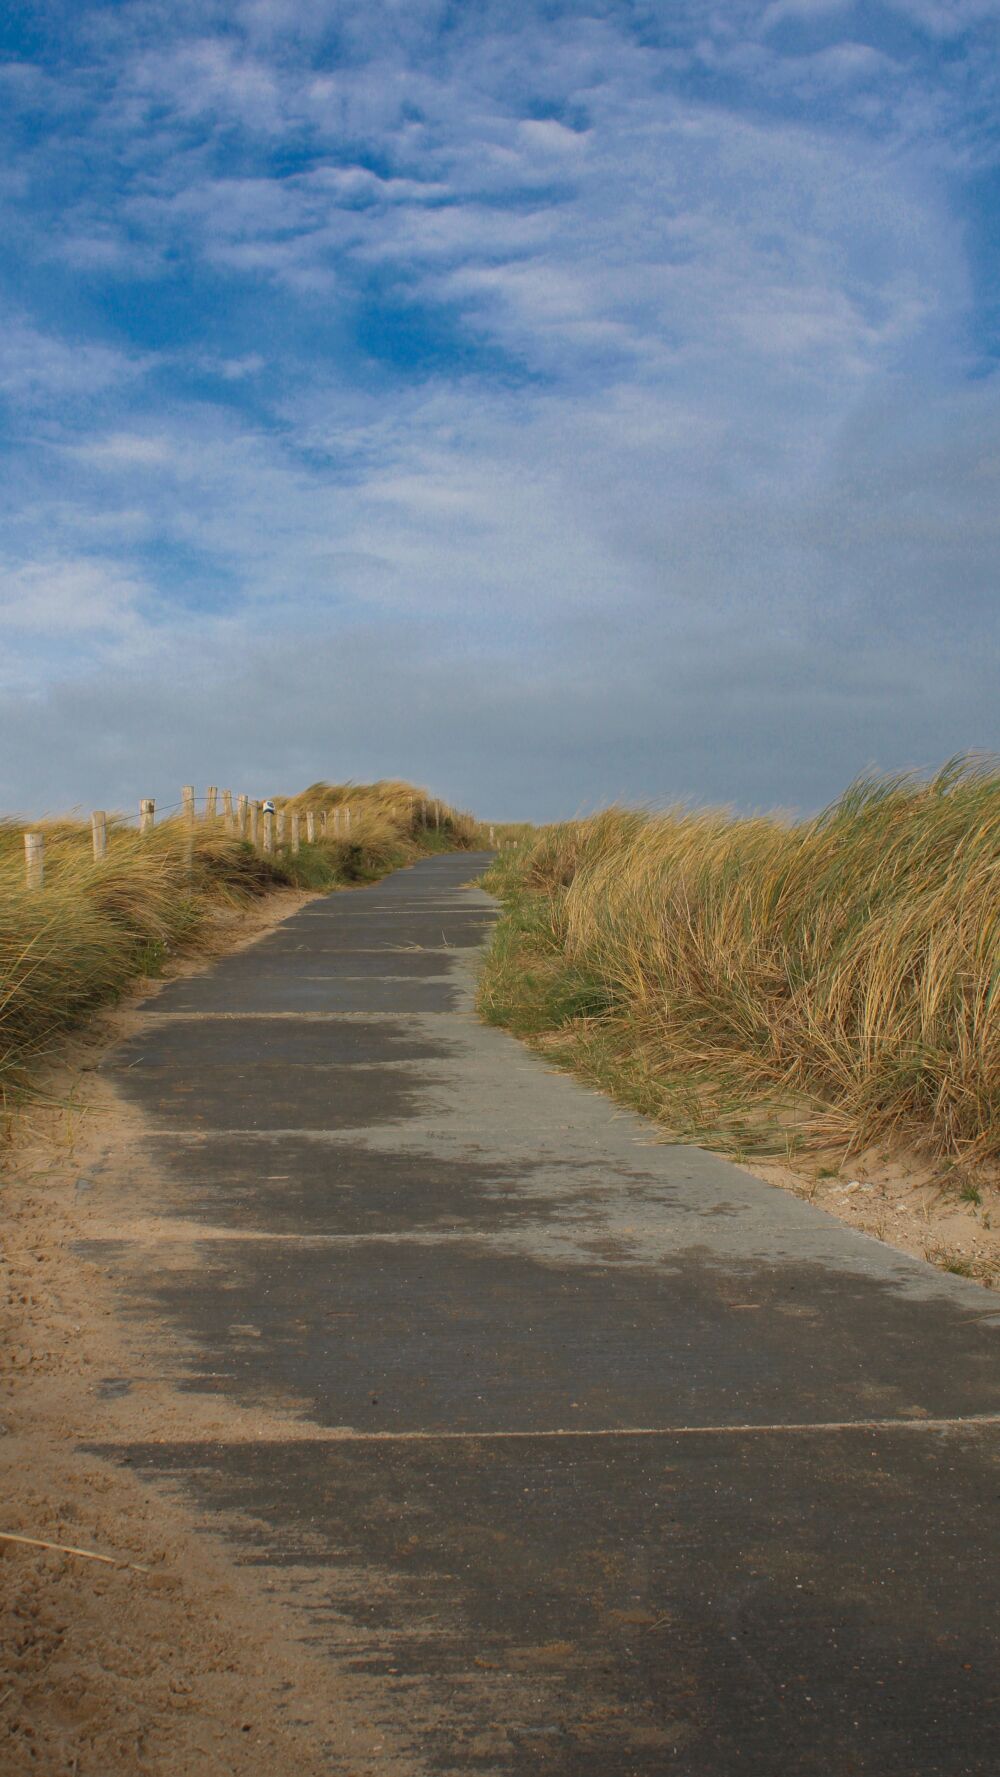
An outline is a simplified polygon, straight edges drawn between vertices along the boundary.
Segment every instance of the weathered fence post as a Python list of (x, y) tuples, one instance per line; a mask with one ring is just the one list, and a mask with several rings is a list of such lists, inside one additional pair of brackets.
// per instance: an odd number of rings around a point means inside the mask
[(324, 840), (329, 836), (329, 810), (325, 807), (322, 812), (322, 833)]
[(239, 794), (237, 800), (237, 807), (236, 828), (238, 835), (242, 838), (246, 835), (247, 819), (248, 797), (244, 794)]
[(263, 850), (265, 854), (274, 854), (274, 828), (275, 816), (272, 810), (265, 809), (263, 813)]
[(494, 826), (490, 824), (489, 831), (489, 842), (492, 847), (495, 842), (495, 837)]
[(103, 860), (107, 854), (107, 821), (106, 812), (102, 810), (92, 812), (91, 821), (94, 860), (98, 862)]
[(351, 809), (349, 804), (344, 807), (345, 827), (348, 838), (351, 830)]
[(258, 800), (250, 800), (249, 805), (249, 839), (252, 847), (257, 848), (259, 841), (259, 825), (261, 805)]
[(183, 853), (184, 865), (188, 875), (193, 874), (194, 832), (196, 806), (194, 785), (187, 785), (182, 788), (182, 810), (184, 821), (184, 834)]
[(147, 833), (153, 830), (155, 819), (155, 799), (142, 799), (140, 803), (140, 833)]
[(298, 812), (292, 812), (290, 819), (291, 850), (293, 854), (298, 854), (300, 847), (300, 817)]
[(311, 809), (306, 812), (306, 837), (309, 844), (315, 843), (316, 835), (316, 815), (314, 810)]
[(231, 834), (234, 830), (234, 823), (232, 794), (229, 789), (224, 789), (222, 793), (223, 811), (226, 832)]
[(284, 808), (281, 808), (276, 811), (276, 841), (279, 848), (283, 846), (285, 842), (286, 812)]
[(205, 819), (215, 819), (217, 814), (217, 798), (218, 792), (216, 786), (212, 785), (207, 787), (205, 797)]
[(29, 890), (40, 890), (44, 883), (44, 835), (40, 833), (24, 833), (26, 885)]

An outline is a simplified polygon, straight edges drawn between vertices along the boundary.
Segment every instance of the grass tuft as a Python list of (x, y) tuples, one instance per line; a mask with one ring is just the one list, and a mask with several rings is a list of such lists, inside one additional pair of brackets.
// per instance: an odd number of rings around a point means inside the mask
[(1000, 773), (990, 761), (958, 760), (927, 782), (908, 777), (860, 780), (818, 818), (804, 822), (679, 809), (658, 815), (621, 808), (540, 832), (501, 852), (486, 880), (505, 905), (480, 992), (483, 1015), (545, 1045), (546, 1052), (662, 1120), (679, 1136), (749, 1153), (820, 1139), (858, 1147), (902, 1137), (937, 1155), (972, 1163), (1000, 1158)]

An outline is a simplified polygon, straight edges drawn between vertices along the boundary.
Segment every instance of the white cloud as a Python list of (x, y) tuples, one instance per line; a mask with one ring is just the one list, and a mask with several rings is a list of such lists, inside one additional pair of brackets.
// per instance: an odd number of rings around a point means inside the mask
[(41, 330), (25, 318), (0, 314), (0, 393), (15, 402), (89, 397), (142, 376), (151, 366), (153, 358), (90, 342), (76, 341)]
[(941, 37), (956, 37), (980, 25), (1000, 18), (1000, 0), (886, 0), (890, 8), (934, 35)]
[(26, 563), (14, 564), (0, 562), (0, 621), (9, 634), (62, 641), (112, 637), (118, 641), (138, 623), (138, 606), (148, 598), (148, 590), (136, 577), (126, 574), (117, 563), (92, 557), (73, 559), (43, 558)]
[(855, 0), (773, 0), (765, 9), (761, 19), (761, 29), (768, 30), (788, 19), (810, 22), (825, 20), (854, 10)]

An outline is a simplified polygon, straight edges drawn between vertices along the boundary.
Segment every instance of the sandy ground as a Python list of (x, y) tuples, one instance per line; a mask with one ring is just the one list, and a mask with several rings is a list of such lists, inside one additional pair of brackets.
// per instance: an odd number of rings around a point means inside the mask
[(873, 1148), (849, 1159), (836, 1152), (814, 1153), (788, 1164), (768, 1161), (742, 1161), (744, 1168), (760, 1178), (794, 1192), (839, 1219), (896, 1248), (994, 1288), (1000, 1287), (1000, 1190), (995, 1179), (980, 1169), (967, 1175), (902, 1150), (893, 1152)]
[[(141, 1128), (94, 1069), (108, 1047), (137, 1026), (136, 1004), (150, 985), (64, 1043), (31, 1102), (10, 1122), (3, 1177), (0, 1344), (7, 1380), (0, 1433), (3, 1498), (0, 1532), (38, 1538), (113, 1557), (113, 1565), (0, 1539), (0, 1772), (94, 1777), (203, 1777), (211, 1771), (243, 1777), (327, 1771), (330, 1748), (357, 1777), (383, 1769), (380, 1737), (358, 1708), (356, 1691), (341, 1693), (332, 1663), (314, 1658), (295, 1631), (295, 1604), (271, 1594), (253, 1569), (235, 1567), (222, 1544), (198, 1524), (179, 1496), (145, 1487), (121, 1468), (81, 1451), (90, 1444), (196, 1435), (267, 1436), (274, 1414), (294, 1416), (294, 1404), (250, 1413), (223, 1401), (178, 1395), (151, 1367), (157, 1342), (113, 1313), (104, 1270), (73, 1245), (107, 1227), (108, 1204), (94, 1208), (93, 1178), (141, 1139)], [(995, 1186), (957, 1182), (906, 1157), (871, 1153), (844, 1165), (835, 1156), (748, 1168), (902, 1250), (963, 1268), (985, 1282), (1000, 1279), (1000, 1204)], [(247, 915), (220, 920), (213, 951), (251, 942), (309, 897), (282, 892)], [(142, 1207), (113, 1204), (119, 1231), (141, 1233)], [(205, 967), (205, 955), (174, 968), (174, 975)], [(114, 1390), (120, 1377), (131, 1378), (127, 1393)], [(394, 1769), (406, 1769), (397, 1747)]]
[[(148, 1371), (155, 1344), (114, 1317), (101, 1265), (74, 1252), (74, 1242), (95, 1231), (90, 1192), (109, 1153), (138, 1138), (129, 1116), (94, 1069), (108, 1047), (136, 1026), (135, 1002), (149, 992), (149, 985), (67, 1042), (39, 1083), (39, 1096), (13, 1118), (3, 1162), (0, 1345), (6, 1381), (0, 1428), (1, 1532), (38, 1538), (113, 1557), (114, 1565), (0, 1539), (0, 1772), (91, 1777), (207, 1777), (207, 1773), (308, 1777), (330, 1768), (323, 1748), (334, 1745), (359, 1774), (378, 1768), (378, 1737), (338, 1698), (331, 1664), (313, 1659), (293, 1633), (290, 1608), (198, 1525), (180, 1499), (144, 1487), (121, 1467), (83, 1453), (80, 1446), (112, 1439), (182, 1436), (200, 1410), (188, 1397), (181, 1426), (176, 1393)], [(251, 942), (309, 897), (283, 891), (247, 915), (221, 920), (213, 950)], [(114, 1378), (138, 1378), (125, 1396), (116, 1397)], [(238, 1434), (257, 1435), (256, 1415), (246, 1415)], [(172, 971), (185, 974), (205, 965), (205, 955)], [(211, 1435), (213, 1407), (197, 1433)]]

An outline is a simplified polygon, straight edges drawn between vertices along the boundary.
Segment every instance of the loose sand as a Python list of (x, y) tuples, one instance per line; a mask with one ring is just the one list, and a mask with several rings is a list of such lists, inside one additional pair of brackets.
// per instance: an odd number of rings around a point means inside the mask
[(800, 1156), (790, 1163), (749, 1160), (740, 1163), (756, 1176), (796, 1193), (831, 1215), (896, 1248), (994, 1288), (1000, 1286), (1000, 1192), (995, 1179), (980, 1169), (967, 1175), (903, 1150), (872, 1149), (848, 1158), (835, 1151)]

